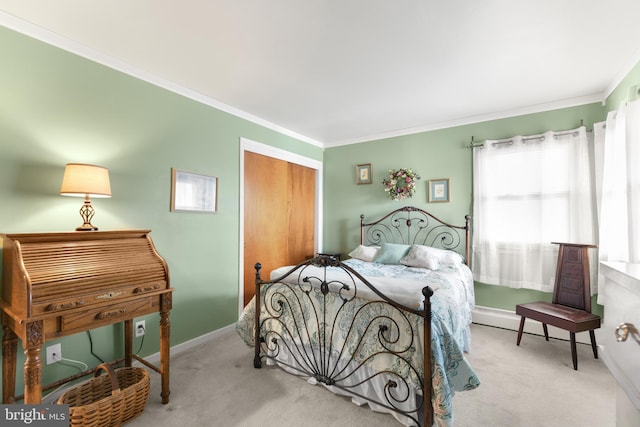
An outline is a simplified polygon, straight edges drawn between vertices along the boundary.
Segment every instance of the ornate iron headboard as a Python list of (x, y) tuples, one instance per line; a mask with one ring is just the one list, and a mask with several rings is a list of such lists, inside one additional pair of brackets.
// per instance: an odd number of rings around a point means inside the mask
[(419, 208), (407, 206), (394, 210), (376, 221), (365, 223), (364, 214), (360, 214), (360, 243), (364, 245), (378, 245), (384, 243), (394, 243), (417, 244), (453, 250), (460, 252), (464, 249), (465, 264), (470, 265), (470, 228), (471, 215), (465, 215), (465, 226), (450, 225), (426, 211)]

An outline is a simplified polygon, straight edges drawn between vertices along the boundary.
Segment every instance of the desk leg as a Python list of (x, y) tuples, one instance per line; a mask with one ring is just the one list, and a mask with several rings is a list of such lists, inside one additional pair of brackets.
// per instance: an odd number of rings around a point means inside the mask
[(42, 386), (41, 382), (42, 376), (42, 361), (40, 355), (41, 349), (44, 342), (44, 330), (42, 321), (37, 321), (26, 324), (26, 334), (27, 340), (23, 343), (24, 351), (26, 358), (24, 366), (24, 404), (40, 404), (42, 397)]
[(9, 326), (3, 325), (4, 332), (2, 342), (2, 354), (3, 360), (2, 367), (3, 389), (3, 395), (2, 402), (5, 404), (15, 403), (15, 389), (17, 354), (17, 336)]
[(160, 314), (160, 355), (162, 388), (161, 395), (163, 404), (167, 404), (169, 401), (170, 387), (169, 389), (170, 371), (170, 327), (169, 314), (172, 301), (170, 294), (162, 296), (162, 306)]
[(124, 321), (124, 362), (126, 367), (131, 367), (132, 365), (133, 338), (133, 320), (129, 319)]

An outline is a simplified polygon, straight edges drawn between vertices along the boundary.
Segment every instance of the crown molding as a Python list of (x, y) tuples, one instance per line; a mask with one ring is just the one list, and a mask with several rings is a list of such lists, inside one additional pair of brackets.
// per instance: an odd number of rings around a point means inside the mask
[(595, 94), (586, 96), (557, 101), (498, 112), (466, 117), (454, 120), (387, 132), (354, 139), (338, 141), (331, 143), (325, 143), (325, 148), (368, 142), (425, 132), (439, 130), (507, 118), (548, 111), (600, 102), (604, 102), (604, 98), (602, 94)]
[(261, 118), (182, 86), (107, 55), (53, 32), (0, 10), (0, 25), (17, 32), (84, 58), (151, 84), (217, 109), (253, 123), (309, 144), (323, 148), (323, 144), (316, 140), (300, 134)]
[(390, 131), (361, 137), (330, 142), (322, 142), (298, 133), (187, 88), (165, 79), (132, 66), (122, 61), (99, 52), (86, 46), (0, 10), (0, 25), (25, 35), (123, 73), (191, 99), (292, 138), (322, 148), (327, 148), (373, 141), (478, 123), (588, 104), (598, 102), (603, 103), (640, 59), (640, 51), (603, 93), (568, 99), (503, 111), (471, 116), (449, 121)]
[(627, 75), (631, 72), (634, 67), (640, 63), (640, 50), (638, 50), (634, 56), (632, 60), (627, 63), (616, 77), (607, 88), (604, 93), (603, 98), (605, 102), (608, 98), (614, 91), (622, 82)]

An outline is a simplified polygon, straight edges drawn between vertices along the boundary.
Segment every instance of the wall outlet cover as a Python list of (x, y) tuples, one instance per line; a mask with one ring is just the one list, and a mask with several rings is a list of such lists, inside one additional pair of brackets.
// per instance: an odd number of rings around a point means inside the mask
[(48, 364), (52, 364), (57, 362), (61, 360), (62, 358), (61, 348), (61, 344), (57, 343), (46, 347), (46, 363)]
[(146, 329), (145, 324), (145, 320), (142, 320), (135, 322), (135, 337), (139, 337), (144, 336)]

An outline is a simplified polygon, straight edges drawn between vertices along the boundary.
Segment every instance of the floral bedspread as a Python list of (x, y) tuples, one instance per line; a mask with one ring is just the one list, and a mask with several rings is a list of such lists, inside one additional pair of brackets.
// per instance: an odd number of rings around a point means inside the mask
[[(393, 371), (419, 390), (423, 371), (422, 341), (423, 317), (412, 313), (401, 314), (387, 304), (376, 302), (380, 298), (362, 291), (366, 286), (357, 280), (349, 291), (330, 292), (325, 300), (320, 289), (299, 287), (284, 283), (269, 284), (262, 291), (261, 313), (269, 319), (278, 309), (274, 301), (284, 298), (288, 301), (304, 301), (306, 295), (310, 302), (301, 304), (299, 310), (291, 310), (292, 316), (283, 322), (276, 314), (276, 321), (267, 321), (262, 327), (271, 330), (280, 338), (285, 337), (296, 342), (310, 342), (312, 347), (326, 337), (300, 332), (298, 326), (309, 321), (317, 311), (313, 306), (322, 299), (329, 309), (330, 317), (336, 316), (338, 327), (330, 329), (331, 349), (343, 349), (353, 364), (364, 363), (376, 372)], [(421, 309), (423, 298), (421, 290), (427, 284), (435, 291), (431, 299), (432, 317), (432, 364), (433, 404), (437, 425), (453, 426), (453, 397), (455, 392), (474, 389), (481, 383), (463, 353), (469, 350), (471, 313), (474, 303), (472, 272), (463, 264), (434, 271), (420, 268), (372, 263), (352, 259), (345, 262), (386, 295), (393, 294), (396, 301), (414, 301), (417, 309)], [(394, 343), (396, 349), (405, 346), (402, 353), (408, 364), (394, 357), (371, 356), (381, 350), (376, 331), (376, 321), (391, 319), (400, 331), (388, 331), (391, 340), (409, 330), (417, 331), (413, 339), (406, 338)], [(237, 331), (247, 345), (253, 346), (254, 336), (255, 300), (252, 300), (245, 308), (236, 326)], [(344, 271), (335, 267), (327, 267), (326, 281), (344, 281)], [(277, 278), (293, 267), (283, 267), (272, 272), (271, 279)], [(322, 275), (321, 267), (314, 267), (303, 274)], [(344, 298), (356, 297), (354, 303), (343, 304)], [(298, 280), (297, 276), (290, 276), (282, 282)], [(357, 295), (350, 292), (358, 288)]]

